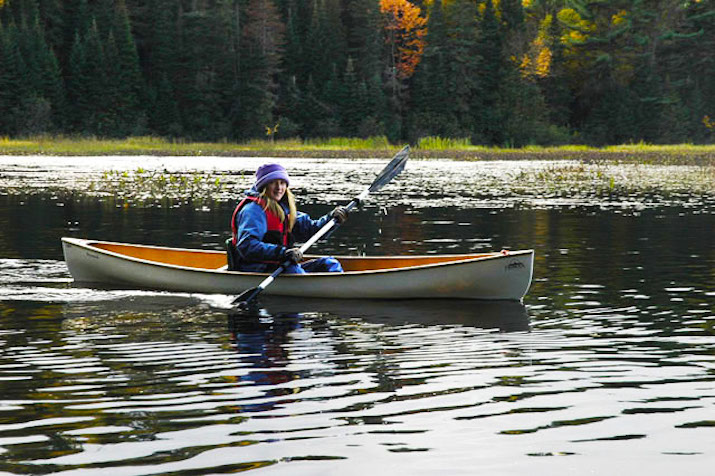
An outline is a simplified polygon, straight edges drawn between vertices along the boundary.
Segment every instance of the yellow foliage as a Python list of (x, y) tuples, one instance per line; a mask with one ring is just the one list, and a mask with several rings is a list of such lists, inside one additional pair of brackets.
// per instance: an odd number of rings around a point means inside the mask
[(706, 128), (715, 131), (715, 121), (712, 120), (709, 116), (710, 115), (705, 115), (702, 120), (702, 121)]
[(527, 55), (529, 54), (524, 54), (521, 62), (519, 66), (523, 77), (528, 77), (530, 76), (530, 72), (532, 69), (532, 63), (531, 58)]
[(622, 10), (612, 16), (612, 24), (617, 27), (622, 25), (628, 21), (627, 18), (628, 13), (624, 10)]
[(386, 19), (386, 29), (389, 35), (388, 41), (394, 44), (398, 53), (395, 58), (395, 64), (399, 75), (402, 79), (409, 78), (414, 72), (421, 59), (425, 45), (426, 28), (427, 18), (421, 16), (422, 12), (420, 8), (406, 0), (380, 0), (380, 10)]
[(547, 47), (543, 47), (540, 51), (537, 58), (535, 68), (534, 74), (542, 79), (549, 76), (552, 60), (552, 53), (551, 49)]
[[(431, 7), (434, 3), (434, 0), (424, 0), (423, 3), (423, 5), (427, 7)], [(442, 5), (445, 6), (451, 5), (451, 4), (455, 2), (455, 0), (442, 0)]]
[(588, 37), (588, 33), (595, 31), (596, 27), (594, 23), (582, 18), (574, 9), (566, 8), (559, 11), (557, 15), (558, 20), (569, 29), (562, 38), (562, 41), (567, 44), (572, 43), (583, 43)]
[(562, 36), (562, 40), (564, 43), (571, 44), (584, 43), (588, 37), (582, 33), (578, 31), (573, 30), (566, 33)]
[(542, 78), (548, 77), (550, 73), (552, 60), (552, 51), (549, 45), (554, 40), (549, 37), (549, 32), (553, 19), (552, 15), (546, 15), (539, 25), (539, 30), (537, 36), (530, 44), (528, 53), (524, 54), (520, 64), (520, 68), (522, 76), (527, 79), (535, 77)]

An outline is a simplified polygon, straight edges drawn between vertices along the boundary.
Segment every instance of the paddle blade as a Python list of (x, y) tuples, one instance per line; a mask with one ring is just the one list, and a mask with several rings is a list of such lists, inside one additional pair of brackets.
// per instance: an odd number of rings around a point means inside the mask
[(256, 296), (263, 290), (259, 287), (254, 287), (248, 289), (239, 295), (232, 301), (232, 305), (237, 307), (244, 308), (248, 306), (250, 302), (256, 298)]
[(409, 157), (409, 146), (405, 146), (401, 151), (399, 151), (380, 173), (369, 188), (369, 192), (374, 192), (380, 189), (400, 173), (404, 170), (407, 161)]

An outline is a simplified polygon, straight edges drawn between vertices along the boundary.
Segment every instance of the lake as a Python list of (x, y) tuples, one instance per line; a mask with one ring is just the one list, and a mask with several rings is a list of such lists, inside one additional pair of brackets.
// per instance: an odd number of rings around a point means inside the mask
[[(238, 314), (225, 305), (233, 296), (90, 288), (73, 283), (62, 258), (61, 236), (222, 250), (232, 210), (256, 167), (268, 159), (193, 157), (0, 157), (0, 474), (27, 474), (198, 475), (246, 471), (269, 475), (458, 474), (518, 475), (591, 474), (711, 474), (715, 456), (715, 191), (711, 170), (695, 167), (536, 161), (457, 162), (444, 160), (410, 161), (402, 175), (380, 192), (314, 252), (336, 254), (433, 254), (534, 248), (534, 281), (523, 303), (424, 300), (359, 302), (262, 297), (258, 313)], [(347, 201), (368, 186), (386, 160), (285, 159), (301, 209), (316, 217)]]

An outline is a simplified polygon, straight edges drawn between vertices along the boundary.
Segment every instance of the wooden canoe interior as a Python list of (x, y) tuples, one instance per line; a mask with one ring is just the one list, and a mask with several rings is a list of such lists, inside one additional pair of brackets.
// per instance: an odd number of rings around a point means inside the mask
[[(179, 266), (206, 269), (219, 269), (227, 264), (226, 253), (218, 251), (178, 249), (136, 245), (96, 242), (89, 242), (88, 246), (135, 258)], [(492, 256), (496, 253), (486, 253), (482, 254), (403, 257), (337, 257), (341, 263), (345, 271), (362, 271), (399, 268), (438, 263), (450, 262), (481, 257)]]

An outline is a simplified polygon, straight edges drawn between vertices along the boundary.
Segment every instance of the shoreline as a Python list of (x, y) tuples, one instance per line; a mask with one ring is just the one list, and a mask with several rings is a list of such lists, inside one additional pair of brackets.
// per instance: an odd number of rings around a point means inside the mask
[[(153, 137), (134, 137), (126, 139), (107, 139), (52, 137), (39, 137), (22, 139), (0, 138), (0, 155), (15, 156), (43, 155), (50, 156), (185, 156), (307, 158), (329, 159), (334, 158), (353, 159), (376, 158), (389, 158), (401, 148), (403, 144), (391, 145), (383, 139), (331, 139), (323, 141), (303, 142), (299, 140), (271, 141), (253, 141), (246, 143), (218, 142), (214, 143), (170, 141)], [(715, 166), (715, 145), (693, 145), (689, 144), (667, 145), (634, 144), (597, 147), (574, 145), (547, 147), (531, 146), (515, 149), (465, 145), (456, 141), (444, 140), (445, 144), (435, 147), (414, 146), (409, 155), (414, 159), (441, 159), (470, 161), (509, 160), (569, 160), (593, 162), (633, 162), (658, 165), (700, 165)]]

